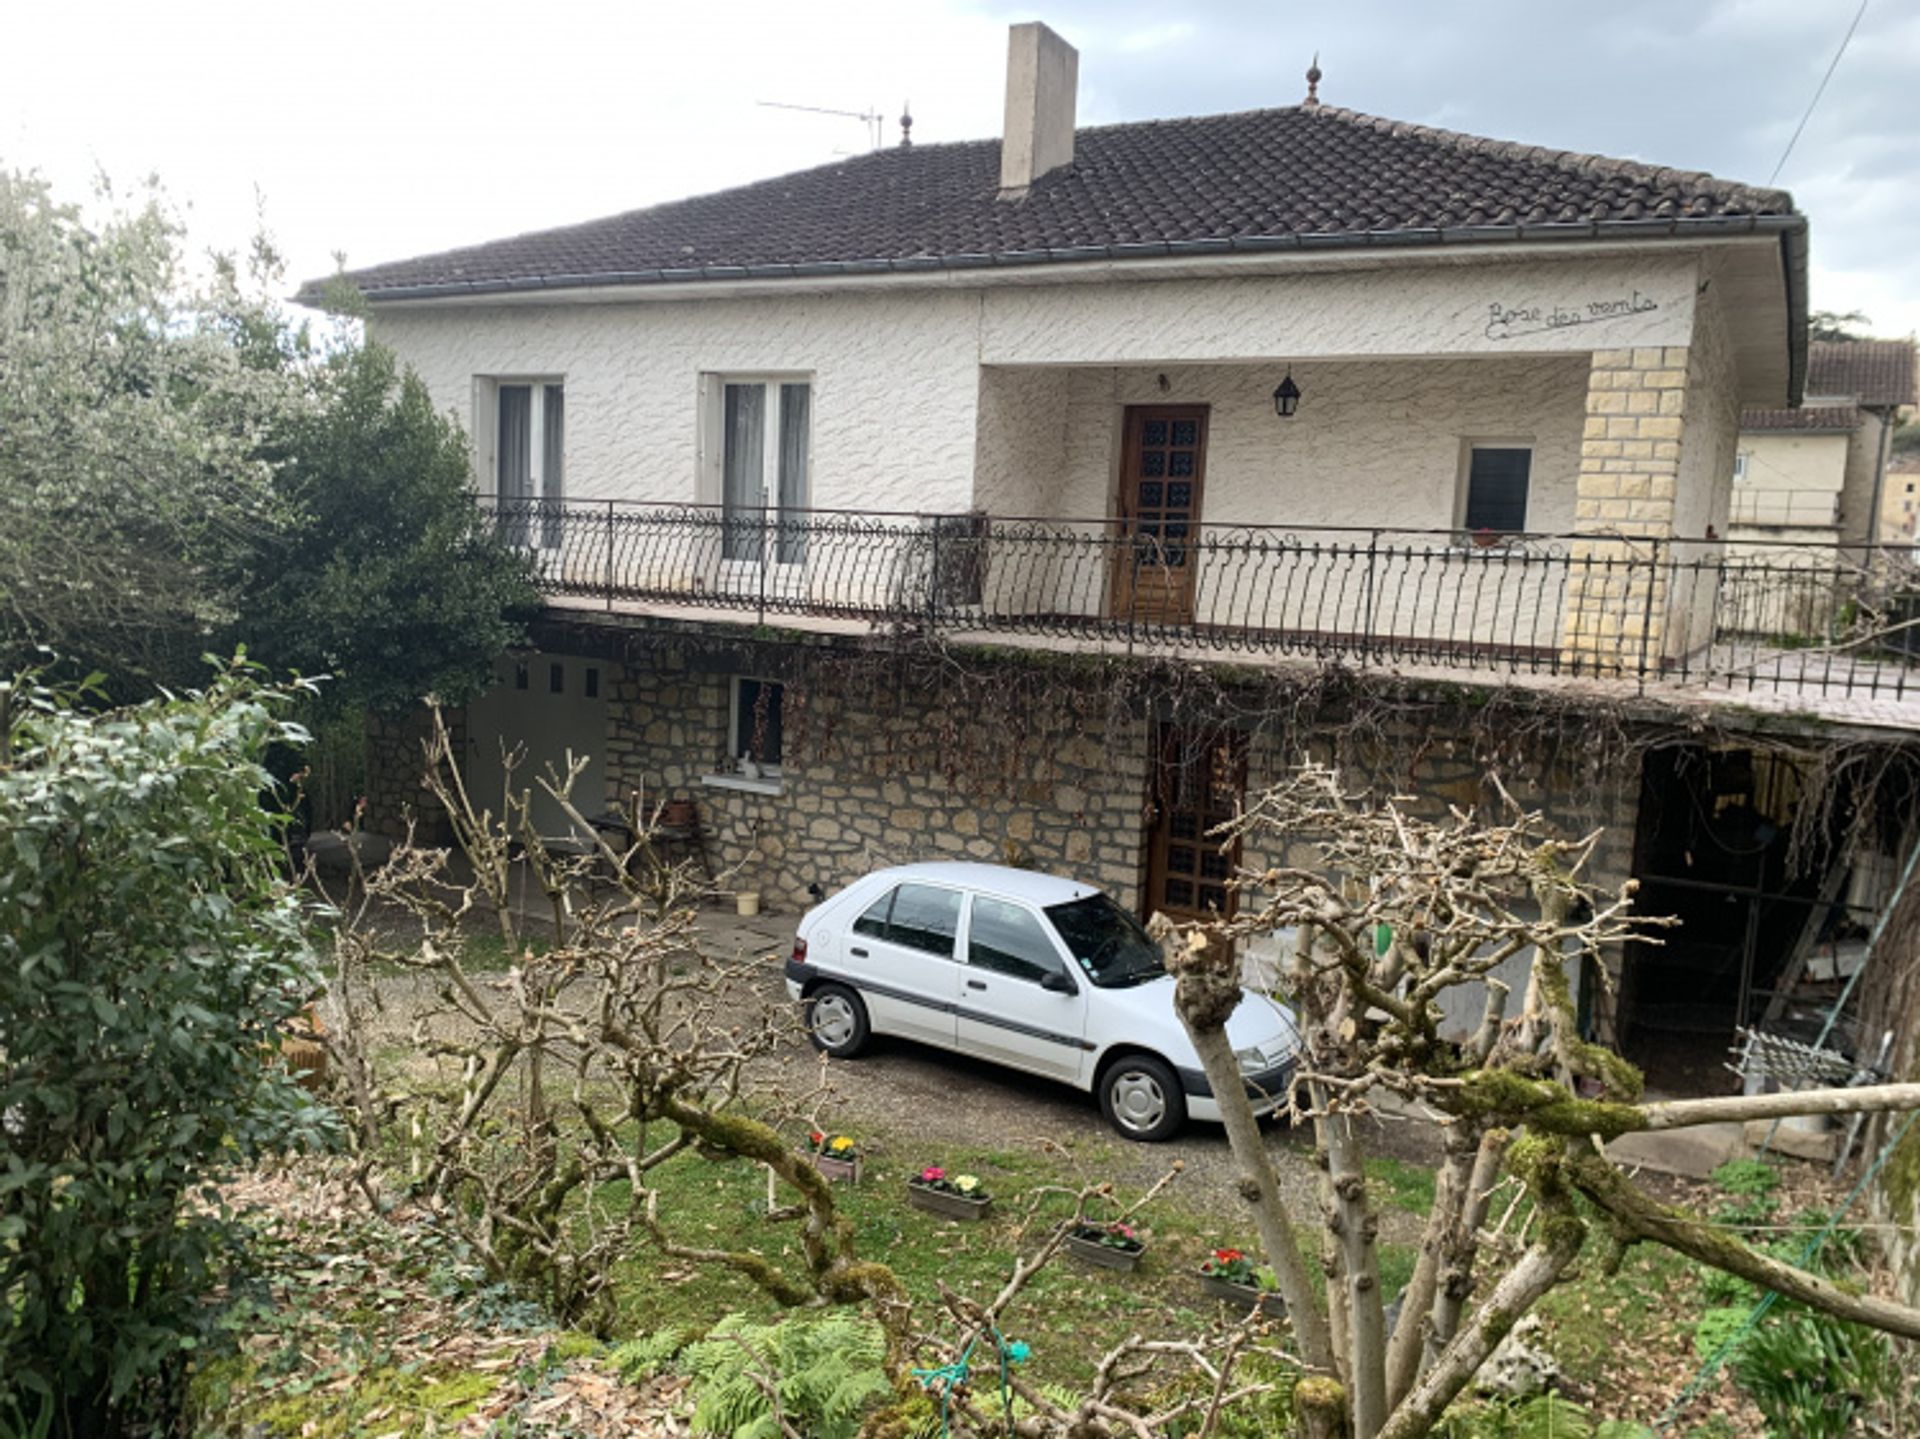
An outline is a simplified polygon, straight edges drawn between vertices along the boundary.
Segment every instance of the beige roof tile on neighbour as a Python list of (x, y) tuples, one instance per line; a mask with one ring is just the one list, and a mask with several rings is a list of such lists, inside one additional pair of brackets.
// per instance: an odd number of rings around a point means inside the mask
[(1855, 340), (1851, 341), (1814, 341), (1810, 347), (1807, 392), (1811, 395), (1846, 396), (1865, 406), (1910, 405), (1916, 402), (1915, 349), (1913, 340)]
[(1859, 427), (1861, 416), (1859, 408), (1851, 404), (1766, 409), (1750, 408), (1742, 412), (1740, 426), (1741, 432), (1764, 431), (1787, 431), (1825, 433), (1850, 432)]

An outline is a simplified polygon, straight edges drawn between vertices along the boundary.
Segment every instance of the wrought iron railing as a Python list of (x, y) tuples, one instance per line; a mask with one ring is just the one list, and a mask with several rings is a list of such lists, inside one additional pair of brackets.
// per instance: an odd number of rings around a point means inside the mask
[(1358, 666), (1414, 666), (1623, 677), (1637, 680), (1906, 696), (1920, 678), (1920, 587), (1908, 548), (1589, 534), (1503, 536), (1424, 530), (1165, 523), (1151, 533), (1122, 521), (835, 511), (763, 511), (609, 501), (493, 503), (500, 529), (536, 554), (546, 594), (630, 606), (849, 619), (955, 634), (1024, 634), (1082, 641), (1253, 654), (1296, 654)]

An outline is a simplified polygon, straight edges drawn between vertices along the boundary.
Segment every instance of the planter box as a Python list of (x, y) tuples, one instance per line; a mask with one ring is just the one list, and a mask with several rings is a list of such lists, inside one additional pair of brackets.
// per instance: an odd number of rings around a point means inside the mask
[(1064, 1241), (1065, 1249), (1078, 1258), (1093, 1265), (1130, 1272), (1137, 1267), (1144, 1253), (1144, 1247), (1127, 1250), (1117, 1248), (1070, 1234)]
[(846, 1160), (802, 1149), (801, 1153), (807, 1157), (819, 1173), (831, 1182), (857, 1183), (860, 1177), (862, 1161), (858, 1158)]
[(1203, 1274), (1199, 1276), (1201, 1286), (1210, 1296), (1234, 1306), (1243, 1312), (1252, 1310), (1257, 1305), (1264, 1316), (1275, 1318), (1284, 1318), (1286, 1311), (1284, 1303), (1277, 1293), (1261, 1290), (1255, 1286), (1238, 1284), (1213, 1276)]
[(972, 1197), (943, 1191), (910, 1181), (907, 1186), (909, 1202), (912, 1206), (924, 1211), (963, 1221), (976, 1221), (984, 1218), (992, 1206), (992, 1197)]

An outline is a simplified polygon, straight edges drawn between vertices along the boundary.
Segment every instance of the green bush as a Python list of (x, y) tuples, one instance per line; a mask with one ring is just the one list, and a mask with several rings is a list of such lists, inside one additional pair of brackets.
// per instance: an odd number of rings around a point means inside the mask
[(1856, 1422), (1876, 1399), (1892, 1397), (1901, 1383), (1889, 1338), (1883, 1333), (1795, 1307), (1771, 1319), (1746, 1340), (1733, 1364), (1734, 1375), (1767, 1420), (1770, 1433), (1802, 1439), (1834, 1439), (1856, 1432)]
[(1777, 1169), (1764, 1161), (1744, 1158), (1727, 1161), (1713, 1171), (1711, 1177), (1714, 1184), (1727, 1193), (1742, 1196), (1769, 1194), (1779, 1187), (1780, 1179)]
[(93, 715), (30, 683), (0, 684), (0, 1205), (0, 1430), (45, 1428), (57, 1436), (140, 1433), (169, 1424), (181, 1407), (188, 1361), (215, 1332), (211, 1295), (229, 1274), (239, 1232), (212, 1184), (223, 1172), (268, 1150), (327, 1138), (328, 1120), (272, 1058), (281, 1025), (319, 986), (297, 896), (284, 881), (274, 823), (260, 806), (267, 746), (297, 737), (274, 713), (291, 698), (234, 668), (204, 693)]

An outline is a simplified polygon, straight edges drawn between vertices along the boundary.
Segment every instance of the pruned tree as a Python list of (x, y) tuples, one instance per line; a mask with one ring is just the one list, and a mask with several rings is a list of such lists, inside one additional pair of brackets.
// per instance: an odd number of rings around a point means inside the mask
[[(775, 1126), (805, 1110), (811, 1096), (750, 1087), (750, 1070), (795, 1028), (792, 1016), (753, 1001), (753, 961), (714, 953), (699, 937), (694, 906), (701, 891), (684, 872), (649, 862), (647, 816), (631, 814), (633, 845), (558, 846), (540, 834), (511, 756), (497, 810), (469, 793), (437, 716), (426, 758), (428, 787), (450, 817), (454, 851), (404, 846), (364, 883), (378, 909), (359, 908), (339, 939), (330, 1044), (365, 1155), (396, 1119), (417, 1139), (415, 1188), (500, 1279), (514, 1281), (566, 1322), (605, 1326), (614, 1265), (637, 1247), (738, 1271), (785, 1306), (891, 1300), (899, 1285), (885, 1265), (861, 1262), (827, 1181)], [(779, 1243), (694, 1244), (676, 1233), (652, 1178), (660, 1166), (689, 1151), (761, 1164), (800, 1198), (767, 1218), (798, 1225), (798, 1262), (778, 1263)], [(415, 1021), (415, 1051), (443, 1062), (457, 1078), (451, 1085), (409, 1082), (378, 1073), (365, 1025), (372, 1002), (366, 980), (377, 962), (413, 971), (428, 991)], [(585, 761), (537, 780), (584, 836), (598, 833), (571, 799)], [(502, 945), (512, 964), (503, 976), (470, 961), (477, 934)], [(362, 1173), (371, 1189), (380, 1181), (370, 1161)]]
[[(1612, 1264), (1634, 1243), (1654, 1242), (1836, 1316), (1920, 1339), (1920, 1311), (1859, 1294), (1757, 1252), (1695, 1216), (1652, 1199), (1606, 1156), (1604, 1142), (1625, 1133), (1780, 1115), (1920, 1108), (1920, 1084), (1655, 1103), (1642, 1103), (1640, 1074), (1615, 1053), (1580, 1036), (1568, 972), (1581, 962), (1602, 976), (1606, 949), (1632, 936), (1653, 939), (1660, 923), (1634, 915), (1632, 883), (1611, 894), (1583, 878), (1597, 838), (1558, 838), (1536, 813), (1490, 824), (1459, 810), (1437, 821), (1346, 791), (1333, 771), (1310, 765), (1259, 798), (1215, 836), (1285, 860), (1238, 876), (1239, 912), (1231, 919), (1163, 930), (1178, 981), (1176, 1004), (1219, 1098), (1246, 1199), (1293, 1321), (1298, 1354), (1310, 1372), (1294, 1391), (1295, 1426), (1301, 1435), (1409, 1439), (1428, 1434), (1509, 1332), (1593, 1246)], [(1223, 1026), (1242, 996), (1233, 940), (1280, 931), (1298, 936), (1281, 988), (1298, 1013), (1303, 1043), (1293, 1102), (1312, 1124), (1322, 1171), (1321, 1249), (1326, 1302), (1315, 1295)], [(1438, 1120), (1446, 1148), (1415, 1270), (1390, 1325), (1374, 1248), (1377, 1220), (1364, 1184), (1362, 1116), (1387, 1098)], [(1525, 1186), (1523, 1240), (1488, 1242), (1488, 1204), (1504, 1174)], [(1440, 996), (1469, 985), (1484, 989), (1482, 1019), (1469, 1035), (1446, 1033)], [(1522, 962), (1528, 976), (1517, 1006), (1496, 970)]]
[[(558, 846), (539, 832), (511, 753), (502, 794), (490, 804), (466, 789), (444, 726), (436, 724), (425, 755), (426, 785), (451, 819), (452, 851), (406, 845), (336, 898), (329, 1030), (332, 1083), (359, 1150), (354, 1177), (379, 1209), (410, 1197), (463, 1239), (497, 1279), (513, 1283), (568, 1323), (607, 1327), (615, 1266), (646, 1247), (677, 1263), (734, 1270), (786, 1308), (860, 1305), (881, 1322), (893, 1399), (870, 1423), (918, 1425), (936, 1403), (954, 1435), (982, 1435), (1011, 1433), (1091, 1439), (1213, 1433), (1226, 1412), (1281, 1390), (1298, 1370), (1265, 1318), (1189, 1336), (1132, 1335), (1100, 1358), (1091, 1382), (1077, 1394), (1032, 1382), (1006, 1339), (1024, 1295), (1092, 1210), (1131, 1218), (1159, 1197), (1181, 1166), (1123, 1206), (1105, 1180), (1034, 1192), (1021, 1233), (1025, 1244), (997, 1295), (983, 1300), (941, 1284), (936, 1295), (910, 1295), (887, 1265), (862, 1257), (832, 1188), (785, 1132), (813, 1125), (830, 1092), (768, 1083), (761, 1062), (802, 1036), (786, 1005), (767, 1006), (751, 960), (716, 953), (699, 932), (696, 904), (708, 886), (650, 858), (648, 815), (629, 814), (633, 845)], [(756, 1163), (769, 1173), (768, 1206), (730, 1234), (695, 1239), (678, 1226), (657, 1171), (691, 1155)], [(411, 1055), (435, 1059), (452, 1082), (402, 1074), (372, 1031), (381, 974), (398, 969), (419, 989)], [(583, 764), (535, 779), (583, 835), (596, 833), (571, 798)], [(504, 975), (477, 961), (481, 940), (513, 957)]]

